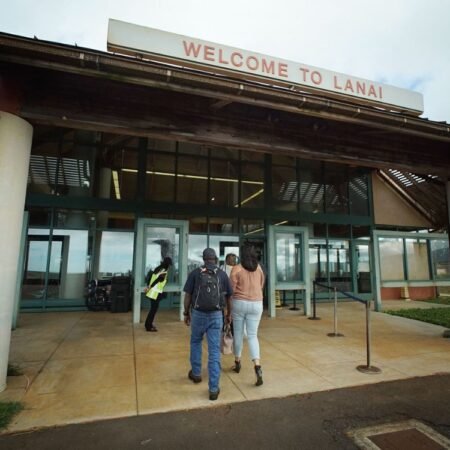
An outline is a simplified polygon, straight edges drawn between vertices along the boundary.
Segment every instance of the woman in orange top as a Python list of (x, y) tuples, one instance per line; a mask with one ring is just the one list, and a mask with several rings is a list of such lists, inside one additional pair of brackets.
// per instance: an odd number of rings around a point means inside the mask
[(241, 360), (244, 332), (244, 327), (246, 330), (250, 356), (254, 364), (254, 368), (256, 376), (256, 385), (259, 386), (263, 384), (261, 364), (260, 363), (260, 348), (257, 334), (259, 325), (263, 310), (263, 298), (264, 274), (261, 267), (258, 262), (257, 254), (253, 246), (247, 244), (241, 247), (241, 255), (240, 264), (234, 266), (231, 272), (230, 278), (233, 290), (232, 308), (232, 316), (234, 336), (234, 345), (235, 365), (232, 369), (238, 374), (241, 369)]

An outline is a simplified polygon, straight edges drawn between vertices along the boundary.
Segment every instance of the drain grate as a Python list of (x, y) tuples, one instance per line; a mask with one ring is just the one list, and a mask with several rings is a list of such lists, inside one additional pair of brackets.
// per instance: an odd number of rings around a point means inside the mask
[(450, 440), (424, 424), (415, 420), (411, 420), (404, 422), (381, 425), (353, 430), (348, 433), (354, 440), (357, 445), (362, 449), (379, 450), (397, 450), (401, 449), (416, 450), (445, 450), (450, 449)]

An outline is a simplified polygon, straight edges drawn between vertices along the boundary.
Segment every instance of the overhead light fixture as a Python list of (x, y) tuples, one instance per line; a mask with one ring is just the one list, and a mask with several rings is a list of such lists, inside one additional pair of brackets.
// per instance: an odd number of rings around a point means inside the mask
[(118, 172), (115, 170), (113, 170), (112, 173), (113, 182), (116, 198), (116, 199), (120, 200), (121, 198), (119, 182), (118, 176)]

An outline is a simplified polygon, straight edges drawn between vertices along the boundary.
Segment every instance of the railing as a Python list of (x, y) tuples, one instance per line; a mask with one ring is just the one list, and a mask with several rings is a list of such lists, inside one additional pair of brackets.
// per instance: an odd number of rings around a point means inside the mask
[(381, 369), (371, 365), (370, 356), (371, 358), (371, 332), (370, 309), (370, 305), (371, 301), (362, 299), (350, 293), (338, 289), (334, 286), (327, 285), (314, 281), (313, 282), (313, 317), (309, 318), (312, 320), (320, 320), (320, 318), (316, 316), (316, 285), (328, 289), (329, 292), (334, 291), (334, 333), (328, 333), (328, 336), (333, 337), (343, 337), (343, 335), (339, 333), (337, 327), (338, 323), (337, 308), (337, 294), (338, 292), (346, 297), (364, 304), (366, 308), (366, 338), (367, 360), (367, 366), (360, 365), (355, 368), (363, 373), (370, 374), (374, 374), (381, 373)]

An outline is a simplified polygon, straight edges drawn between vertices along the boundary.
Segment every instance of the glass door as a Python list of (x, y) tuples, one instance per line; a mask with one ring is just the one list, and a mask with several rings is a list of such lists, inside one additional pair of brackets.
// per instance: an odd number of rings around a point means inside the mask
[(275, 317), (275, 291), (304, 291), (304, 308), (305, 314), (308, 315), (310, 311), (310, 285), (311, 287), (308, 244), (308, 229), (305, 227), (287, 227), (271, 225), (269, 228), (268, 253), (268, 285), (269, 297), (268, 301), (269, 313), (270, 317)]
[(369, 242), (355, 242), (356, 280), (356, 289), (357, 293), (362, 294), (367, 294), (372, 292), (371, 273), (370, 248)]
[(165, 257), (170, 257), (173, 262), (169, 275), (168, 282), (164, 290), (167, 293), (176, 293), (180, 295), (180, 318), (182, 313), (182, 291), (187, 275), (187, 262), (188, 221), (182, 221), (165, 220), (153, 219), (138, 219), (138, 225), (135, 252), (133, 323), (139, 323), (142, 299), (142, 293), (145, 286), (145, 277), (148, 271), (157, 267)]

